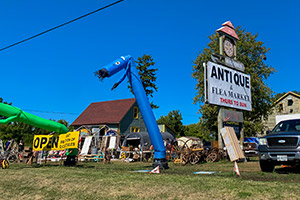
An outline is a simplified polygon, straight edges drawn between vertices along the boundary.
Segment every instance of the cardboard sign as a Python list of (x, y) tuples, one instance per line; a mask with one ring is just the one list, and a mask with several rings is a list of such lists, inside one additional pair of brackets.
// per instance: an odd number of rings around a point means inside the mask
[(221, 134), (223, 138), (228, 154), (231, 161), (244, 160), (245, 158), (244, 154), (238, 141), (234, 130), (232, 127), (226, 127), (221, 129)]
[(35, 151), (39, 151), (46, 150), (44, 151), (55, 150), (62, 150), (72, 148), (78, 148), (79, 131), (75, 131), (77, 132), (69, 132), (65, 134), (57, 135), (36, 135), (34, 136), (33, 145), (33, 150)]

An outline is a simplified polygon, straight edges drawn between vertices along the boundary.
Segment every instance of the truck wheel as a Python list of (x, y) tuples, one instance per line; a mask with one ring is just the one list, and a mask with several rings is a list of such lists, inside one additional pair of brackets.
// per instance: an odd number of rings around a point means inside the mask
[(274, 170), (275, 165), (271, 162), (265, 161), (261, 161), (260, 159), (259, 163), (260, 161), (260, 165), (261, 171), (266, 172), (273, 172)]

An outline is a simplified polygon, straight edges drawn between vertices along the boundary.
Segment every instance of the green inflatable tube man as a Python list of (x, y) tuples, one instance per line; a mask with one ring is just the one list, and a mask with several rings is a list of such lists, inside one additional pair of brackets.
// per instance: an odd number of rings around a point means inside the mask
[(25, 112), (18, 108), (7, 104), (0, 103), (0, 115), (5, 116), (8, 118), (6, 119), (2, 119), (0, 120), (0, 124), (7, 124), (11, 122), (15, 122), (17, 121), (26, 123), (35, 127), (40, 128), (59, 133), (66, 133), (69, 131), (67, 127), (57, 122), (45, 119), (42, 118), (29, 113)]

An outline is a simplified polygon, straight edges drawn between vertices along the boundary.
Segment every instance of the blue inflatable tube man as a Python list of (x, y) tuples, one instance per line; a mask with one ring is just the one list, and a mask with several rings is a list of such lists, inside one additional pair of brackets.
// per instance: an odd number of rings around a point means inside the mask
[(131, 56), (127, 55), (120, 58), (107, 65), (102, 69), (97, 71), (95, 74), (101, 81), (106, 77), (110, 77), (117, 73), (124, 68), (125, 73), (118, 82), (113, 85), (112, 90), (116, 88), (126, 77), (128, 78), (142, 115), (147, 129), (154, 149), (154, 157), (153, 168), (159, 166), (160, 169), (168, 169), (168, 164), (166, 160), (166, 152), (162, 136), (160, 132), (155, 118), (149, 102), (144, 89), (134, 61)]

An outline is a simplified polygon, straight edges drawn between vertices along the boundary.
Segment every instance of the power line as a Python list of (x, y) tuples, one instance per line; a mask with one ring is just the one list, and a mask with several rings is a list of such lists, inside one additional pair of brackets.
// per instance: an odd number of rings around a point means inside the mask
[(45, 113), (56, 114), (63, 114), (74, 115), (78, 115), (78, 113), (74, 113), (62, 112), (57, 112), (47, 111), (35, 110), (27, 109), (23, 109), (24, 111), (33, 112)]
[(113, 3), (98, 9), (81, 16), (64, 23), (54, 27), (42, 32), (30, 37), (15, 43), (0, 49), (0, 51), (2, 51), (17, 45), (25, 42), (32, 39), (47, 33), (54, 30), (62, 27), (78, 20), (93, 14), (107, 8), (117, 4), (125, 0), (120, 0)]

